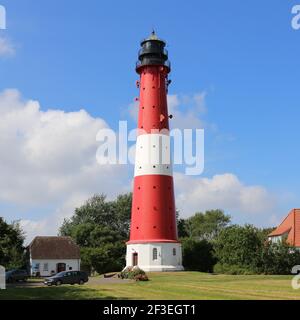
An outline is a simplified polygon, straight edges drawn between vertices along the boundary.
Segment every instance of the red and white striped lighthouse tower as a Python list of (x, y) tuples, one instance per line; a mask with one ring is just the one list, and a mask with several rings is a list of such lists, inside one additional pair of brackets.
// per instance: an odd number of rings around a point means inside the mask
[(170, 154), (169, 117), (167, 103), (167, 92), (169, 83), (168, 76), (170, 72), (170, 64), (168, 58), (168, 53), (165, 49), (166, 43), (158, 38), (153, 31), (150, 37), (142, 41), (136, 71), (140, 75), (140, 79), (137, 83), (140, 90), (138, 126), (138, 134), (136, 146), (136, 158), (131, 223), (130, 239), (127, 244), (126, 266), (137, 266), (147, 271), (171, 271), (183, 270), (181, 246), (178, 240), (176, 220), (176, 213), (172, 169)]

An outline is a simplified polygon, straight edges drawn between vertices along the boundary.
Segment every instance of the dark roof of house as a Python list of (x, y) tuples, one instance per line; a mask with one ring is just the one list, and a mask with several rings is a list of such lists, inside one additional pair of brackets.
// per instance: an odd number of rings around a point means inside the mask
[(33, 239), (29, 246), (30, 253), (32, 259), (80, 259), (80, 249), (78, 245), (74, 241), (71, 237), (39, 236)]
[(282, 222), (274, 231), (269, 234), (269, 237), (280, 236), (287, 233), (287, 241), (290, 245), (298, 247), (300, 247), (300, 209), (294, 209), (290, 211), (288, 215)]

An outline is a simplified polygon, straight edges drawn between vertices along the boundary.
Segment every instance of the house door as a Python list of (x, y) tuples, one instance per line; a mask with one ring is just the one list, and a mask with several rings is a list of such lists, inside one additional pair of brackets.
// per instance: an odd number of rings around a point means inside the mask
[(61, 272), (66, 271), (66, 264), (64, 263), (58, 263), (57, 266), (57, 273)]
[(138, 253), (133, 253), (132, 260), (133, 263), (132, 264), (133, 266), (137, 266), (138, 264)]

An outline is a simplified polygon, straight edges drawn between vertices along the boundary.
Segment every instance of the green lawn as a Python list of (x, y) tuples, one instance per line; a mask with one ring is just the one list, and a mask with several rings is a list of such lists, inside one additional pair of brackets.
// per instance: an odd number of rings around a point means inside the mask
[(300, 290), (292, 290), (291, 283), (292, 276), (243, 276), (215, 275), (192, 272), (180, 272), (176, 273), (150, 273), (150, 282), (134, 282), (93, 284), (93, 280), (89, 283), (83, 286), (72, 286), (66, 285), (59, 287), (10, 288), (5, 291), (0, 291), (0, 299), (154, 299), (158, 300), (169, 299), (300, 299)]

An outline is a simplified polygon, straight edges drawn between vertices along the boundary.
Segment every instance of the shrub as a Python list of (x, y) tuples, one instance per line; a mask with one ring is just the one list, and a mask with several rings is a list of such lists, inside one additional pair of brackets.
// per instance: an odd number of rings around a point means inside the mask
[(128, 279), (129, 274), (132, 273), (133, 269), (133, 267), (127, 267), (120, 273), (120, 277), (123, 279)]
[(133, 279), (137, 281), (147, 281), (149, 280), (147, 275), (146, 275), (145, 271), (137, 267), (127, 267), (126, 269), (122, 271), (120, 275), (122, 279)]
[(214, 243), (215, 252), (218, 259), (218, 263), (214, 268), (214, 272), (220, 273), (235, 274), (290, 274), (293, 266), (300, 265), (300, 252), (296, 249), (283, 242), (281, 242), (274, 244), (267, 242), (266, 243), (264, 231), (249, 225), (243, 226), (238, 226), (234, 225), (227, 228), (222, 231)]
[(148, 281), (149, 279), (147, 275), (145, 274), (139, 274), (135, 276), (134, 275), (134, 280), (137, 281)]
[(257, 267), (257, 271), (266, 274), (291, 274), (291, 269), (296, 265), (300, 265), (300, 252), (296, 249), (291, 247), (284, 243), (279, 243), (275, 244), (267, 243), (263, 248), (259, 257)]

